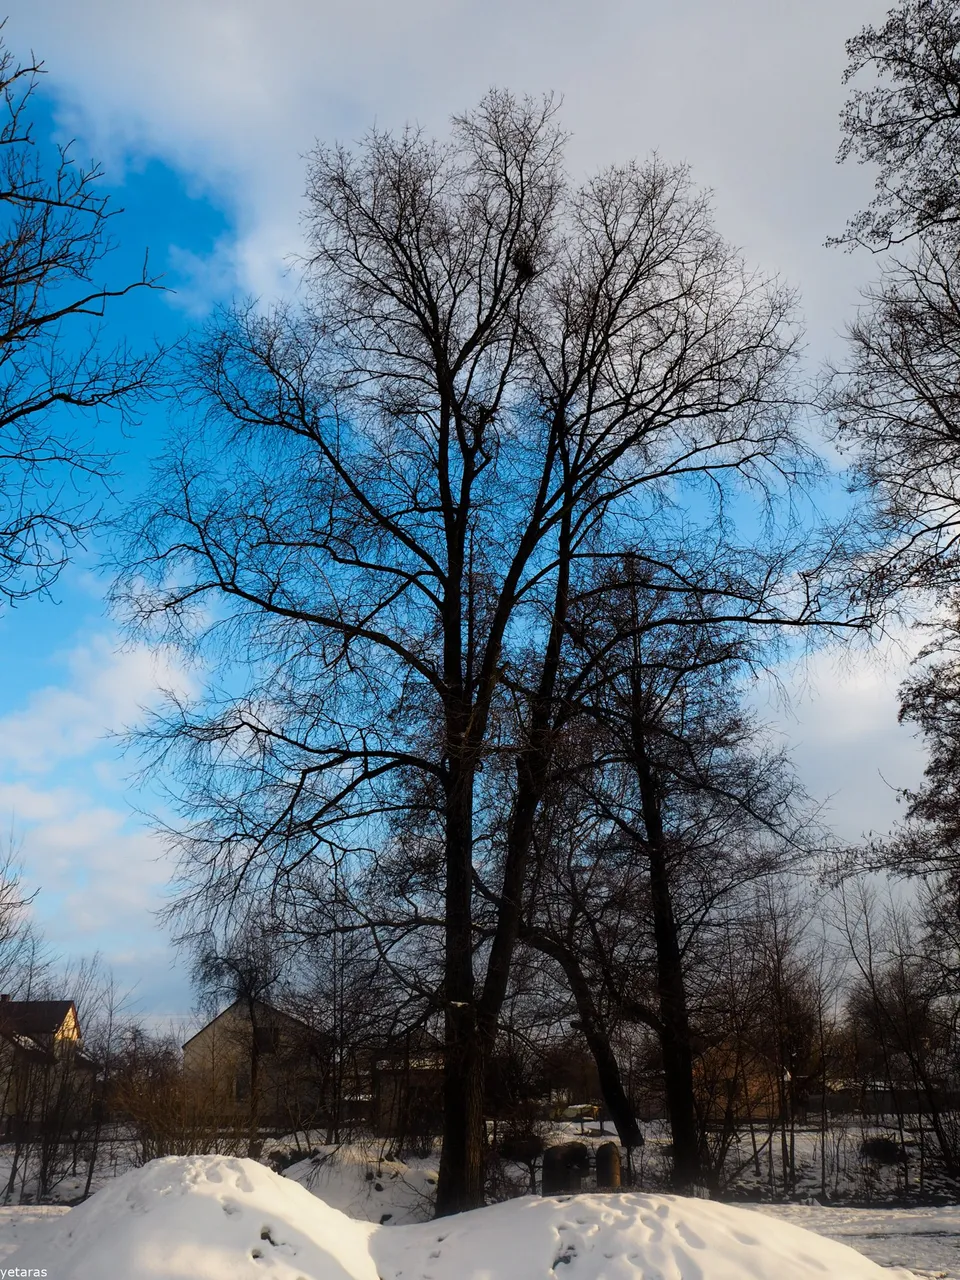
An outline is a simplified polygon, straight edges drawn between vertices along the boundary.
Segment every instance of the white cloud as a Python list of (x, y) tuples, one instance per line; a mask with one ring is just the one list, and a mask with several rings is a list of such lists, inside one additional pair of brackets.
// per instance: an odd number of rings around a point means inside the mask
[[(172, 953), (153, 913), (163, 902), (170, 871), (162, 838), (150, 833), (130, 808), (125, 767), (116, 744), (106, 737), (139, 720), (142, 708), (155, 703), (161, 688), (188, 689), (188, 680), (164, 655), (140, 646), (120, 649), (110, 633), (91, 637), (63, 656), (64, 679), (28, 694), (24, 706), (0, 718), (0, 832), (8, 832), (16, 859), (22, 864), (26, 889), (37, 892), (32, 909), (44, 935), (58, 952), (73, 957), (101, 950), (107, 959), (139, 952), (143, 957), (140, 975), (166, 966), (164, 979), (152, 972), (151, 999), (185, 1001), (182, 978), (171, 971)], [(122, 962), (124, 983), (137, 982), (135, 967)]]
[(41, 789), (22, 781), (0, 781), (0, 814), (7, 815), (14, 826), (19, 822), (51, 821), (70, 811), (78, 802), (79, 793), (72, 788), (54, 787)]
[[(815, 353), (833, 342), (873, 264), (821, 247), (870, 196), (870, 174), (851, 166), (835, 167), (845, 39), (882, 14), (875, 0), (814, 0), (787, 6), (764, 0), (693, 0), (671, 5), (658, 0), (527, 0), (522, 5), (506, 0), (356, 0), (351, 4), (296, 0), (172, 0), (148, 5), (118, 0), (8, 0), (6, 38), (21, 55), (32, 46), (46, 61), (65, 132), (112, 166), (158, 156), (230, 210), (236, 229), (205, 262), (180, 254), (191, 282), (182, 301), (192, 312), (233, 286), (263, 296), (289, 286), (282, 269), (299, 244), (305, 155), (316, 138), (355, 140), (373, 123), (394, 128), (411, 119), (436, 132), (494, 83), (521, 92), (557, 91), (565, 96), (562, 122), (574, 134), (569, 161), (574, 173), (658, 149), (667, 161), (690, 161), (695, 180), (716, 189), (720, 229), (764, 265), (802, 286)], [(118, 915), (143, 923), (155, 880), (147, 839), (100, 811), (96, 796), (115, 785), (115, 762), (97, 746), (105, 730), (122, 727), (151, 695), (150, 655), (135, 650), (119, 657), (98, 641), (77, 653), (70, 681), (37, 694), (0, 724), (0, 814), (18, 812), (38, 858), (62, 859), (72, 829), (77, 862), (92, 893)], [(796, 718), (780, 722), (811, 790), (832, 802), (837, 828), (847, 836), (888, 825), (897, 813), (892, 789), (919, 775), (920, 750), (895, 720), (898, 671), (866, 658), (845, 670), (823, 654), (810, 663), (806, 694), (791, 676), (798, 699)], [(70, 905), (90, 927), (103, 911), (95, 902), (82, 910), (79, 895)], [(81, 787), (65, 788), (62, 770), (84, 764)], [(108, 811), (123, 813), (115, 792)]]
[(790, 707), (785, 711), (769, 686), (761, 686), (756, 699), (762, 713), (770, 717), (784, 742), (801, 779), (813, 798), (824, 805), (822, 817), (841, 839), (854, 841), (868, 833), (883, 834), (903, 816), (897, 793), (903, 788), (915, 786), (922, 774), (925, 753), (910, 729), (898, 723), (898, 689), (925, 637), (916, 631), (903, 631), (869, 650), (828, 648), (815, 653), (804, 664), (780, 672)]
[(238, 247), (232, 238), (224, 236), (219, 239), (209, 255), (203, 256), (177, 245), (171, 245), (169, 252), (170, 267), (178, 282), (177, 288), (168, 295), (172, 304), (194, 319), (202, 318), (208, 313), (211, 302), (228, 300), (234, 291), (240, 272), (236, 256)]
[(84, 757), (110, 734), (122, 732), (140, 717), (141, 709), (156, 701), (159, 689), (187, 689), (185, 675), (172, 664), (167, 654), (142, 645), (119, 649), (114, 637), (101, 635), (79, 645), (67, 657), (67, 675), (64, 683), (41, 688), (30, 695), (25, 707), (0, 718), (0, 770), (9, 769), (32, 773), (46, 773), (64, 760)]
[(304, 155), (316, 138), (354, 140), (375, 122), (390, 127), (415, 119), (431, 130), (443, 129), (450, 114), (469, 106), (493, 83), (532, 93), (555, 89), (566, 97), (562, 121), (575, 135), (570, 155), (575, 170), (659, 149), (667, 159), (691, 161), (697, 179), (717, 189), (724, 232), (804, 287), (808, 313), (825, 334), (840, 324), (867, 265), (820, 246), (869, 195), (869, 177), (854, 166), (835, 167), (845, 39), (878, 14), (875, 0), (809, 0), (803, 5), (771, 5), (768, 0), (694, 1), (670, 6), (650, 0), (597, 0), (590, 6), (568, 0), (453, 0), (357, 0), (349, 5), (303, 0), (233, 0), (167, 0), (163, 5), (132, 5), (126, 0), (9, 0), (7, 38), (20, 51), (32, 46), (46, 59), (51, 86), (64, 100), (64, 127), (108, 162), (143, 154), (159, 155), (232, 204), (240, 238), (233, 254), (241, 289), (273, 293), (280, 264), (298, 246)]

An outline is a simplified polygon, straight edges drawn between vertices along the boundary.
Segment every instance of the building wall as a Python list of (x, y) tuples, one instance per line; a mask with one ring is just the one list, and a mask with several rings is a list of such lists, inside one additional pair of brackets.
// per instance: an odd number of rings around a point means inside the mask
[(379, 1064), (374, 1073), (374, 1093), (373, 1126), (377, 1136), (405, 1140), (414, 1140), (437, 1134), (441, 1131), (443, 1071), (439, 1066), (396, 1066)]
[(78, 1021), (74, 1010), (71, 1008), (68, 1012), (63, 1022), (60, 1027), (54, 1034), (55, 1041), (63, 1041), (80, 1042), (80, 1030)]
[(246, 1006), (232, 1005), (183, 1046), (184, 1079), (195, 1098), (227, 1120), (255, 1114), (262, 1124), (299, 1125), (317, 1117), (322, 1099), (323, 1054), (319, 1038), (308, 1028), (268, 1006), (256, 1005), (252, 1024)]

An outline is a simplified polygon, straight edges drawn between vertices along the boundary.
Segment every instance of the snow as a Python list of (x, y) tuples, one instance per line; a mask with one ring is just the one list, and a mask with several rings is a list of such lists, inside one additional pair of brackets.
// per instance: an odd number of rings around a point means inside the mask
[(888, 1272), (847, 1247), (785, 1223), (775, 1223), (752, 1211), (717, 1203), (677, 1197), (625, 1193), (554, 1198), (527, 1197), (434, 1223), (377, 1233), (371, 1241), (383, 1280), (557, 1280), (558, 1273), (568, 1280), (811, 1280), (835, 1277), (839, 1280), (907, 1280), (908, 1271)]
[(855, 1209), (833, 1206), (785, 1204), (764, 1206), (761, 1212), (850, 1245), (886, 1267), (907, 1267), (918, 1275), (960, 1280), (960, 1206)]
[(141, 1280), (245, 1280), (269, 1274), (270, 1280), (379, 1280), (369, 1249), (370, 1225), (352, 1220), (311, 1195), (307, 1190), (250, 1160), (213, 1156), (162, 1159), (119, 1177), (66, 1215), (37, 1229), (4, 1263), (9, 1276), (12, 1268), (44, 1268), (56, 1280), (102, 1280), (107, 1277)]
[(708, 1201), (632, 1193), (549, 1198), (525, 1197), (447, 1219), (404, 1226), (382, 1226), (350, 1218), (297, 1184), (252, 1161), (215, 1156), (161, 1159), (117, 1179), (76, 1209), (36, 1225), (3, 1265), (9, 1275), (43, 1268), (56, 1280), (100, 1280), (107, 1275), (132, 1280), (558, 1280), (666, 1280), (906, 1280), (909, 1272), (887, 1270), (842, 1244), (754, 1211)]
[(0, 1206), (0, 1268), (2, 1268), (6, 1257), (27, 1241), (34, 1239), (38, 1227), (70, 1211), (66, 1206), (56, 1205), (15, 1205), (13, 1206)]
[(397, 1225), (419, 1222), (432, 1218), (437, 1178), (435, 1158), (418, 1161), (411, 1157), (403, 1162), (386, 1158), (379, 1154), (376, 1143), (355, 1143), (336, 1147), (322, 1147), (311, 1156), (289, 1166), (283, 1172), (283, 1176), (298, 1182), (323, 1201), (355, 1219)]

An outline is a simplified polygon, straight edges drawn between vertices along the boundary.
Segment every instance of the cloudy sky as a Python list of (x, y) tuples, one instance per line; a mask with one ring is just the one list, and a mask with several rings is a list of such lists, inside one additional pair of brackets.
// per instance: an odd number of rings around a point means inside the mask
[[(714, 190), (718, 225), (756, 264), (781, 274), (802, 292), (811, 367), (831, 354), (842, 359), (842, 330), (876, 264), (822, 246), (870, 195), (870, 174), (835, 162), (845, 38), (884, 15), (885, 0), (810, 0), (790, 6), (763, 0), (580, 0), (352, 0), (139, 0), (7, 0), (6, 42), (20, 58), (33, 51), (46, 65), (37, 129), (57, 139), (75, 138), (78, 157), (99, 157), (125, 214), (117, 229), (121, 262), (139, 263), (145, 250), (175, 292), (133, 305), (118, 321), (134, 336), (181, 333), (219, 301), (240, 293), (266, 297), (296, 286), (289, 265), (298, 248), (304, 156), (316, 139), (358, 140), (370, 125), (400, 126), (411, 119), (436, 132), (492, 85), (562, 95), (572, 174), (656, 150), (669, 162), (688, 161), (697, 182)], [(34, 907), (50, 939), (74, 955), (102, 950), (148, 1014), (176, 1014), (190, 1006), (189, 991), (153, 918), (167, 876), (162, 848), (137, 815), (138, 798), (112, 734), (133, 723), (158, 687), (186, 680), (159, 655), (117, 647), (92, 549), (71, 570), (53, 602), (32, 603), (0, 620), (0, 650), (7, 679), (0, 683), (0, 829), (18, 844), (29, 884), (41, 888)], [(904, 652), (890, 648), (875, 658), (823, 654), (789, 680), (797, 695), (792, 715), (775, 710), (805, 780), (845, 838), (886, 827), (896, 814), (895, 788), (916, 779), (921, 761), (915, 744), (896, 724), (895, 689), (905, 666)], [(135, 493), (165, 427), (156, 414), (125, 444), (121, 498)]]

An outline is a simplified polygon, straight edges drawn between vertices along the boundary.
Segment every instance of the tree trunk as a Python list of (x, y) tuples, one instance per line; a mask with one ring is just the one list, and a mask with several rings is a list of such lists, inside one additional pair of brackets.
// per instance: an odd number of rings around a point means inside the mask
[(472, 905), (473, 877), (472, 844), (472, 770), (455, 762), (451, 767), (447, 791), (445, 957), (445, 1027), (442, 1143), (436, 1209), (439, 1217), (484, 1205), (485, 1158), (485, 1134), (483, 1112), (485, 1061), (477, 1020), (473, 966)]
[(480, 1040), (475, 1027), (473, 1008), (447, 1011), (443, 1096), (444, 1100), (443, 1135), (436, 1208), (437, 1217), (483, 1206), (485, 1197), (485, 1140), (483, 1106), (485, 1063)]
[(686, 1190), (700, 1182), (702, 1177), (693, 1074), (693, 1059), (681, 951), (673, 907), (666, 847), (657, 786), (645, 749), (642, 718), (638, 708), (634, 715), (633, 732), (634, 762), (640, 788), (642, 809), (647, 838), (645, 851), (649, 860), (651, 898), (655, 940), (658, 996), (661, 1027), (660, 1038), (664, 1066), (666, 1103), (671, 1126), (674, 1182), (678, 1190)]
[(671, 1126), (675, 1183), (679, 1189), (687, 1189), (701, 1180), (700, 1148), (693, 1077), (693, 1063), (684, 979), (671, 896), (662, 857), (654, 853), (651, 857), (651, 882), (657, 961), (658, 991), (661, 1021), (661, 1044), (664, 1064), (666, 1097)]
[[(484, 983), (477, 1000), (473, 968), (472, 898), (473, 890), (473, 801), (474, 767), (468, 742), (478, 723), (479, 705), (472, 709), (454, 703), (448, 708), (447, 739), (453, 748), (447, 788), (446, 897), (444, 1130), (437, 1198), (437, 1216), (482, 1206), (485, 1199), (486, 1133), (483, 1113), (486, 1063), (493, 1051), (521, 919), (523, 891), (537, 811), (544, 795), (552, 752), (552, 710), (568, 604), (570, 512), (562, 520), (560, 565), (550, 632), (540, 678), (532, 704), (529, 742), (517, 759), (518, 786), (508, 832), (507, 849), (496, 922)], [(459, 671), (459, 631), (449, 628), (445, 670)]]
[(85, 1182), (82, 1199), (86, 1200), (90, 1196), (92, 1183), (99, 1152), (103, 1123), (104, 1108), (102, 1099), (98, 1097), (95, 1102), (95, 1113), (94, 1130), (92, 1138)]
[(611, 1045), (608, 1032), (592, 998), (589, 986), (574, 956), (568, 952), (569, 964), (563, 965), (569, 985), (576, 1002), (583, 1032), (597, 1069), (600, 1087), (604, 1102), (616, 1129), (621, 1144), (629, 1150), (643, 1144), (643, 1139), (633, 1106), (625, 1090), (619, 1065)]
[(534, 835), (535, 821), (546, 790), (554, 749), (554, 702), (569, 603), (569, 584), (571, 544), (570, 511), (568, 506), (561, 522), (558, 558), (558, 576), (549, 634), (537, 689), (531, 700), (528, 741), (517, 755), (517, 788), (508, 828), (502, 886), (495, 928), (480, 1004), (480, 1026), (486, 1052), (492, 1052), (500, 1013), (506, 994), (513, 953), (521, 925), (523, 892)]
[(590, 985), (574, 951), (559, 940), (537, 928), (527, 928), (522, 931), (523, 941), (556, 961), (562, 968), (576, 1005), (582, 1030), (597, 1069), (602, 1096), (621, 1143), (628, 1150), (643, 1144), (643, 1139), (634, 1108), (624, 1086), (618, 1062), (612, 1048), (607, 1027), (593, 997)]

